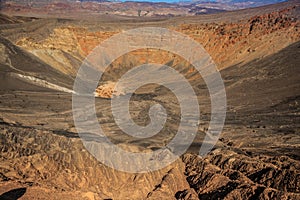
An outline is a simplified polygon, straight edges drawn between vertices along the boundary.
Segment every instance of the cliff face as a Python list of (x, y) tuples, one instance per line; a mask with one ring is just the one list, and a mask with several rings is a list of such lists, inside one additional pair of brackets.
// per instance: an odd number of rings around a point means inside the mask
[[(225, 22), (221, 23), (197, 24), (182, 24), (172, 29), (186, 34), (197, 41), (202, 44), (215, 61), (219, 69), (223, 69), (236, 64), (244, 63), (270, 55), (284, 48), (300, 39), (299, 22), (292, 14), (298, 7), (294, 6), (267, 14), (252, 17), (248, 19), (235, 23), (231, 23)], [(42, 40), (38, 40), (28, 37), (22, 37), (17, 40), (16, 44), (26, 49), (57, 69), (67, 74), (75, 75), (81, 61), (98, 45), (103, 41), (111, 36), (121, 31), (91, 31), (87, 28), (70, 25), (69, 26), (56, 28), (53, 31), (48, 37)], [(160, 61), (160, 63), (166, 63), (174, 59), (164, 53), (157, 53), (147, 50), (142, 50), (139, 52), (132, 53), (132, 57), (137, 54), (144, 55), (155, 54), (155, 61)], [(146, 58), (142, 56), (133, 60), (138, 63), (146, 63)]]
[(242, 21), (238, 23), (226, 23), (197, 25), (183, 25), (179, 28), (175, 29), (190, 36), (203, 45), (206, 50), (207, 50), (218, 65), (219, 69), (223, 69), (236, 64), (243, 62), (245, 63), (255, 59), (261, 58), (274, 53), (284, 48), (300, 39), (299, 21), (290, 14), (298, 8), (294, 6), (282, 10), (263, 15), (251, 17), (250, 19)]

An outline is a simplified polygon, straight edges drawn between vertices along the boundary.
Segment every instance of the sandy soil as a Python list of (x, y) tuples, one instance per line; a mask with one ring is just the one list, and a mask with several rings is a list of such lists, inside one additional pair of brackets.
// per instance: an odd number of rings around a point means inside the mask
[[(201, 122), (196, 138), (186, 154), (169, 166), (158, 171), (141, 174), (123, 173), (105, 166), (86, 151), (75, 129), (72, 113), (72, 96), (71, 92), (76, 72), (85, 54), (82, 43), (72, 43), (72, 41), (81, 41), (89, 37), (97, 40), (88, 47), (94, 46), (112, 33), (142, 24), (171, 27), (182, 30), (187, 27), (186, 32), (204, 31), (217, 41), (220, 29), (208, 30), (220, 20), (221, 15), (209, 15), (201, 17), (179, 18), (187, 24), (174, 23), (178, 19), (158, 20), (148, 19), (147, 23), (125, 20), (121, 25), (118, 21), (102, 22), (96, 26), (94, 21), (81, 21), (61, 19), (40, 19), (9, 18), (3, 21), (13, 23), (0, 25), (0, 199), (300, 199), (300, 155), (299, 116), (300, 86), (299, 75), (300, 51), (298, 19), (294, 21), (290, 18), (299, 16), (299, 7), (288, 10), (290, 3), (280, 5), (285, 14), (278, 14), (278, 5), (247, 11), (225, 13), (223, 21), (230, 20), (234, 24), (239, 15), (245, 17), (245, 21), (238, 25), (242, 32), (251, 21), (250, 17), (261, 15), (262, 22), (253, 33), (247, 33), (245, 40), (256, 41), (255, 52), (248, 52), (249, 46), (239, 44), (230, 48), (247, 49), (242, 56), (237, 58), (238, 64), (234, 65), (224, 64), (220, 71), (226, 87), (228, 106), (226, 121), (223, 133), (213, 151), (203, 158), (197, 155), (210, 119), (210, 101), (207, 89), (199, 74), (193, 73), (193, 67), (179, 58), (165, 52), (147, 51), (154, 53), (148, 59), (160, 60), (179, 71), (191, 82), (200, 102)], [(154, 103), (159, 103), (166, 108), (168, 115), (166, 124), (160, 133), (148, 139), (137, 139), (123, 133), (113, 120), (109, 98), (95, 98), (95, 105), (99, 122), (103, 125), (103, 130), (113, 143), (129, 151), (152, 151), (163, 146), (173, 138), (178, 127), (180, 109), (176, 97), (166, 88), (155, 85), (149, 85), (136, 91), (131, 99), (130, 110), (133, 120), (141, 126), (149, 123), (148, 109)], [(107, 72), (104, 81), (114, 81), (134, 65), (145, 63), (145, 50), (128, 55), (116, 61)], [(271, 25), (273, 32), (260, 32), (270, 21), (266, 13), (272, 13), (283, 21)], [(217, 58), (221, 50), (212, 48), (211, 52)], [(64, 33), (65, 39), (54, 37), (57, 32)], [(268, 43), (274, 48), (267, 55), (263, 54), (269, 49)], [(235, 25), (227, 23), (223, 26), (226, 30)], [(69, 61), (65, 67), (60, 63), (61, 59)], [(31, 43), (17, 43), (23, 38)], [(58, 56), (56, 61), (50, 56), (52, 53)], [(23, 76), (38, 78), (33, 81)], [(282, 15), (288, 15), (290, 19), (285, 19)], [(79, 34), (77, 40), (73, 33)], [(256, 42), (259, 37), (263, 42)], [(167, 62), (172, 56), (174, 60)], [(34, 54), (38, 49), (40, 53)], [(164, 56), (157, 57), (159, 53)], [(80, 25), (82, 30), (78, 32)]]

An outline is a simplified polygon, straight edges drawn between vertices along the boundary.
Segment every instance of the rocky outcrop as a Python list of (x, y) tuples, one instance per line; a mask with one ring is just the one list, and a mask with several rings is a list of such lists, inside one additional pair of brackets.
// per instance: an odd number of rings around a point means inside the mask
[(215, 23), (198, 25), (200, 24), (185, 24), (175, 29), (178, 31), (183, 32), (202, 44), (218, 65), (219, 69), (223, 69), (236, 64), (249, 62), (252, 60), (261, 58), (272, 54), (286, 47), (300, 39), (299, 26), (299, 20), (292, 14), (299, 8), (296, 6), (292, 6), (281, 10), (262, 15), (255, 16), (237, 23)]
[(299, 174), (300, 166), (298, 162), (286, 156), (278, 156), (274, 157), (261, 155), (252, 157), (245, 152), (226, 149), (215, 149), (205, 158), (192, 154), (186, 154), (179, 160), (167, 167), (158, 171), (141, 174), (132, 174), (120, 172), (105, 166), (93, 158), (83, 147), (78, 137), (74, 134), (55, 135), (51, 132), (28, 128), (21, 128), (3, 121), (0, 130), (1, 143), (0, 150), (1, 154), (0, 161), (0, 193), (4, 192), (9, 188), (17, 187), (16, 182), (20, 186), (27, 187), (27, 195), (36, 195), (38, 189), (46, 191), (39, 197), (52, 199), (53, 195), (48, 196), (50, 192), (62, 196), (73, 193), (88, 199), (176, 199), (184, 200), (205, 199), (298, 199), (300, 195), (300, 189)]
[(96, 89), (94, 95), (96, 96), (94, 97), (110, 98), (112, 98), (114, 93), (116, 92), (115, 89), (115, 87), (116, 83), (112, 82), (108, 82), (106, 83), (101, 85), (97, 88)]
[(186, 171), (187, 179), (192, 188), (196, 191), (200, 199), (283, 199), (296, 199), (300, 197), (299, 190), (300, 185), (299, 178), (299, 172), (300, 166), (298, 162), (287, 157), (282, 156), (278, 157), (270, 157), (266, 156), (254, 157), (253, 158), (233, 151), (221, 149), (215, 149), (210, 155), (203, 159), (196, 155), (189, 154), (183, 155), (183, 160), (186, 165)]
[[(96, 199), (156, 199), (160, 197), (164, 199), (175, 199), (175, 194), (179, 191), (190, 190), (189, 185), (185, 178), (184, 174), (185, 166), (180, 160), (161, 170), (142, 174), (133, 174), (120, 172), (105, 166), (92, 157), (84, 148), (79, 138), (75, 135), (70, 134), (69, 137), (56, 135), (51, 132), (38, 130), (29, 128), (16, 128), (13, 124), (3, 126), (3, 121), (0, 130), (1, 143), (0, 148), (1, 155), (0, 158), (0, 194), (5, 192), (3, 185), (12, 185), (17, 181), (22, 185), (28, 188), (29, 194), (39, 188), (44, 188), (55, 193), (64, 194), (74, 192), (82, 196), (90, 193)], [(39, 194), (40, 199), (47, 197), (47, 194)], [(52, 195), (49, 199), (55, 199)]]

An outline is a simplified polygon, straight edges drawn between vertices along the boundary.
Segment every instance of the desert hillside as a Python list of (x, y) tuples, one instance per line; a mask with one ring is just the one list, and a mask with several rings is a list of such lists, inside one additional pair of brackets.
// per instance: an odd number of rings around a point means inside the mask
[[(73, 16), (48, 18), (41, 14), (31, 18), (25, 8), (21, 16), (0, 14), (0, 174), (0, 199), (85, 199), (89, 200), (108, 199), (292, 199), (300, 199), (300, 137), (299, 133), (300, 69), (300, 4), (298, 0), (283, 3), (256, 8), (206, 15), (169, 17), (161, 16), (145, 18), (122, 16), (118, 15), (108, 18), (79, 20)], [(103, 125), (103, 130), (112, 142), (125, 150), (133, 152), (145, 152), (157, 150), (172, 140), (178, 128), (180, 112), (178, 100), (170, 90), (155, 84), (140, 88), (132, 95), (130, 113), (134, 121), (140, 125), (148, 125), (150, 120), (148, 115), (149, 107), (155, 102), (164, 106), (168, 115), (163, 129), (155, 136), (145, 139), (129, 137), (118, 127), (112, 115), (110, 99), (115, 84), (123, 74), (135, 66), (147, 63), (158, 63), (168, 65), (181, 73), (191, 84), (197, 95), (201, 112), (201, 122), (195, 139), (188, 151), (172, 164), (160, 170), (146, 173), (129, 173), (121, 172), (106, 166), (94, 158), (84, 147), (75, 127), (72, 112), (72, 99), (74, 79), (83, 61), (94, 48), (110, 37), (127, 30), (143, 26), (168, 28), (187, 35), (202, 45), (214, 60), (224, 81), (227, 97), (227, 115), (223, 132), (213, 150), (206, 157), (200, 157), (198, 153), (209, 125), (211, 103), (205, 82), (190, 63), (174, 53), (155, 49), (142, 49), (131, 52), (117, 59), (112, 63), (102, 79), (96, 92), (100, 98), (95, 98), (95, 107), (98, 121)], [(91, 140), (95, 139), (93, 134), (86, 133)]]

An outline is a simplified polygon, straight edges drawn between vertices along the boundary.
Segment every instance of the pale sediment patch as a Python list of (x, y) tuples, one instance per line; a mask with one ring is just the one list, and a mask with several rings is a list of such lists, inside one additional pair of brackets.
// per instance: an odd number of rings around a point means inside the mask
[(72, 90), (67, 88), (54, 84), (42, 79), (31, 76), (19, 74), (17, 73), (11, 73), (10, 75), (16, 78), (21, 79), (32, 84), (46, 88), (47, 88), (51, 89), (68, 93), (76, 93)]

